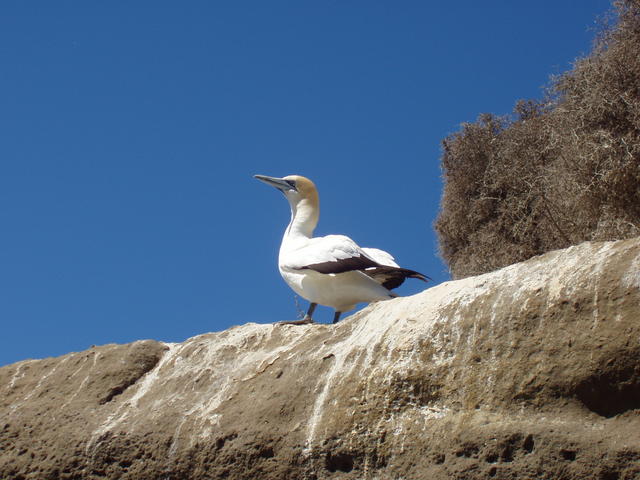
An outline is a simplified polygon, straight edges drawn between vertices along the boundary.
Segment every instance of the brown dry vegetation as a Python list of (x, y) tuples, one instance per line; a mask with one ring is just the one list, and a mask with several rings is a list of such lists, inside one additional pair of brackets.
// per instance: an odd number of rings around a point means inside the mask
[(588, 240), (614, 240), (640, 235), (640, 0), (620, 0), (613, 3), (617, 16), (614, 24), (599, 35), (590, 55), (576, 62), (573, 69), (554, 79), (547, 97), (541, 101), (520, 101), (509, 118), (483, 113), (475, 123), (463, 124), (462, 130), (443, 140), (442, 166), (445, 184), (440, 213), (435, 225), (439, 237), (441, 253), (455, 279), (487, 272), (557, 248), (562, 248)]

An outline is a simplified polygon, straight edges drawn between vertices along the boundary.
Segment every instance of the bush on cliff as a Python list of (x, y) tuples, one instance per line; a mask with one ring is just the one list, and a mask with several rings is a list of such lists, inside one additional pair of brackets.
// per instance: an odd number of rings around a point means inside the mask
[(439, 237), (441, 254), (455, 278), (484, 273), (557, 248), (562, 248), (588, 240), (614, 240), (640, 235), (640, 0), (622, 0), (614, 2), (617, 21), (600, 33), (589, 56), (578, 60), (571, 70), (554, 79), (545, 99), (540, 101), (520, 101), (509, 118), (483, 113), (475, 123), (463, 124), (462, 130), (443, 140), (442, 168), (445, 184), (440, 213), (435, 225)]

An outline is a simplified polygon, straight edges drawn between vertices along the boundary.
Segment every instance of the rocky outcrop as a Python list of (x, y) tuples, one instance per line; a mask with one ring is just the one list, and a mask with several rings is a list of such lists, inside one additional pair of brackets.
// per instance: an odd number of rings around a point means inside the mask
[(143, 340), (129, 345), (108, 345), (56, 358), (20, 362), (0, 369), (0, 478), (17, 479), (507, 479), (524, 478), (621, 480), (640, 478), (640, 239), (609, 243), (588, 243), (551, 253), (488, 274), (439, 285), (417, 295), (372, 305), (336, 325), (305, 326), (248, 324), (217, 333), (203, 334), (176, 345)]

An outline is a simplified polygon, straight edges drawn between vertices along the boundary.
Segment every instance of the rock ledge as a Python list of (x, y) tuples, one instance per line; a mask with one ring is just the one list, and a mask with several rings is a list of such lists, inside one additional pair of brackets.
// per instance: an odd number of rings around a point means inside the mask
[(143, 340), (127, 345), (108, 345), (56, 358), (23, 361), (0, 369), (0, 478), (23, 479), (437, 479), (535, 478), (624, 480), (640, 478), (640, 238), (617, 242), (584, 244), (554, 252), (485, 275), (444, 283), (416, 295), (373, 305), (335, 325), (294, 326), (249, 324), (192, 338), (178, 345)]

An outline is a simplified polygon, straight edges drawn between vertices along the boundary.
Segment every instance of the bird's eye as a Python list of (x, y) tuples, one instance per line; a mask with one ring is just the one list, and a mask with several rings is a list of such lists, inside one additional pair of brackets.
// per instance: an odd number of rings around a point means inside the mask
[(295, 190), (296, 188), (296, 182), (293, 180), (286, 180), (286, 182), (291, 188)]

